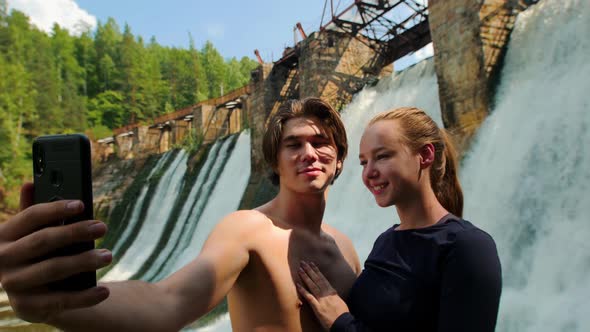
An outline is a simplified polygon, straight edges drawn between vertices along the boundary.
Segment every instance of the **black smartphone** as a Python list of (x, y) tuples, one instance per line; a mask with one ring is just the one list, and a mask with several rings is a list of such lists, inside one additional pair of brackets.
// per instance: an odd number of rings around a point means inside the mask
[[(84, 211), (77, 216), (60, 221), (56, 226), (74, 223), (80, 221), (93, 219), (93, 204), (91, 166), (91, 148), (89, 139), (85, 135), (79, 134), (55, 135), (37, 137), (33, 142), (34, 194), (34, 204), (62, 200), (81, 200), (84, 204)], [(49, 287), (56, 290), (73, 291), (86, 289), (96, 286), (96, 271), (81, 273), (53, 283)], [(74, 244), (59, 249), (50, 256), (70, 256), (94, 249), (94, 241), (88, 241)]]

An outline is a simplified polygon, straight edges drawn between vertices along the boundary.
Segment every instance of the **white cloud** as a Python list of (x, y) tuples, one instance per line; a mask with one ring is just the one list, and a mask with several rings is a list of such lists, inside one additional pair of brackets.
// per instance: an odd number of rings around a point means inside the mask
[(97, 21), (96, 17), (90, 14), (86, 11), (80, 8), (74, 0), (8, 0), (8, 9), (16, 9), (23, 12), (30, 17), (31, 22), (43, 31), (50, 32), (54, 23), (60, 24), (60, 27), (68, 29), (73, 34), (79, 34), (88, 29), (92, 29), (96, 27)]

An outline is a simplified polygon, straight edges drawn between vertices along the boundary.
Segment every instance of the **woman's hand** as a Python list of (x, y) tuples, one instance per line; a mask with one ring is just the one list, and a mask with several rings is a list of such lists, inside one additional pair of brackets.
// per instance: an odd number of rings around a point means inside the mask
[(326, 330), (330, 329), (334, 322), (340, 315), (349, 311), (347, 305), (339, 296), (335, 290), (314, 263), (307, 263), (302, 260), (298, 272), (301, 279), (305, 283), (305, 287), (298, 283), (296, 284), (299, 294), (309, 303), (321, 324)]

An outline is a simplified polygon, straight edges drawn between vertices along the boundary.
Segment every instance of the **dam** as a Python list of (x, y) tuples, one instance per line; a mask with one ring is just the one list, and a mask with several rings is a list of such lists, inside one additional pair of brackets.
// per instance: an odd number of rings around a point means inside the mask
[[(275, 190), (266, 179), (260, 152), (260, 134), (266, 118), (286, 99), (321, 94), (340, 109), (349, 134), (350, 150), (342, 174), (330, 192), (325, 220), (350, 237), (363, 261), (377, 236), (398, 218), (393, 209), (374, 209), (370, 194), (363, 189), (357, 159), (359, 137), (367, 121), (378, 112), (398, 106), (414, 105), (424, 109), (441, 125), (452, 131), (462, 150), (460, 177), (465, 191), (465, 218), (492, 234), (497, 243), (503, 269), (504, 285), (496, 331), (586, 331), (590, 329), (585, 296), (590, 290), (590, 251), (586, 240), (590, 234), (584, 216), (590, 214), (588, 156), (583, 143), (590, 141), (590, 107), (584, 93), (590, 79), (589, 53), (590, 3), (580, 0), (542, 0), (535, 4), (522, 1), (430, 1), (426, 12), (435, 55), (398, 73), (390, 64), (371, 67), (372, 76), (354, 76), (350, 84), (340, 79), (351, 74), (344, 72), (323, 77), (344, 67), (356, 73), (368, 63), (344, 65), (346, 57), (325, 58), (330, 34), (313, 33), (301, 42), (296, 59), (289, 51), (278, 64), (262, 64), (252, 75), (251, 85), (226, 98), (197, 105), (176, 118), (159, 119), (154, 124), (122, 128), (101, 146), (104, 165), (95, 176), (96, 204), (111, 224), (111, 232), (101, 245), (112, 249), (117, 259), (111, 268), (99, 272), (103, 280), (141, 279), (159, 281), (195, 257), (210, 230), (223, 215), (240, 208), (249, 208), (272, 197)], [(231, 331), (228, 318), (222, 305), (212, 319), (186, 327), (186, 331)], [(193, 153), (172, 148), (184, 134), (201, 130), (203, 148)], [(357, 43), (340, 31), (344, 37), (332, 39), (333, 45)], [(318, 77), (306, 81), (311, 74), (305, 68), (319, 68), (324, 59), (326, 70), (312, 69)], [(373, 49), (366, 48), (368, 62)]]

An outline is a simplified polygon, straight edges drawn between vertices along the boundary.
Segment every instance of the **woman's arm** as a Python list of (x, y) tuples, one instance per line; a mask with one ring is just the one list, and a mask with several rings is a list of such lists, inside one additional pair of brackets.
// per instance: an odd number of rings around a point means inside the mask
[(446, 259), (442, 279), (439, 318), (439, 327), (438, 331), (443, 332), (451, 331), (456, 332), (468, 331), (491, 332), (495, 330), (502, 285), (501, 274), (501, 267), (494, 241), (488, 234), (478, 229), (472, 229), (458, 234), (454, 245)]

